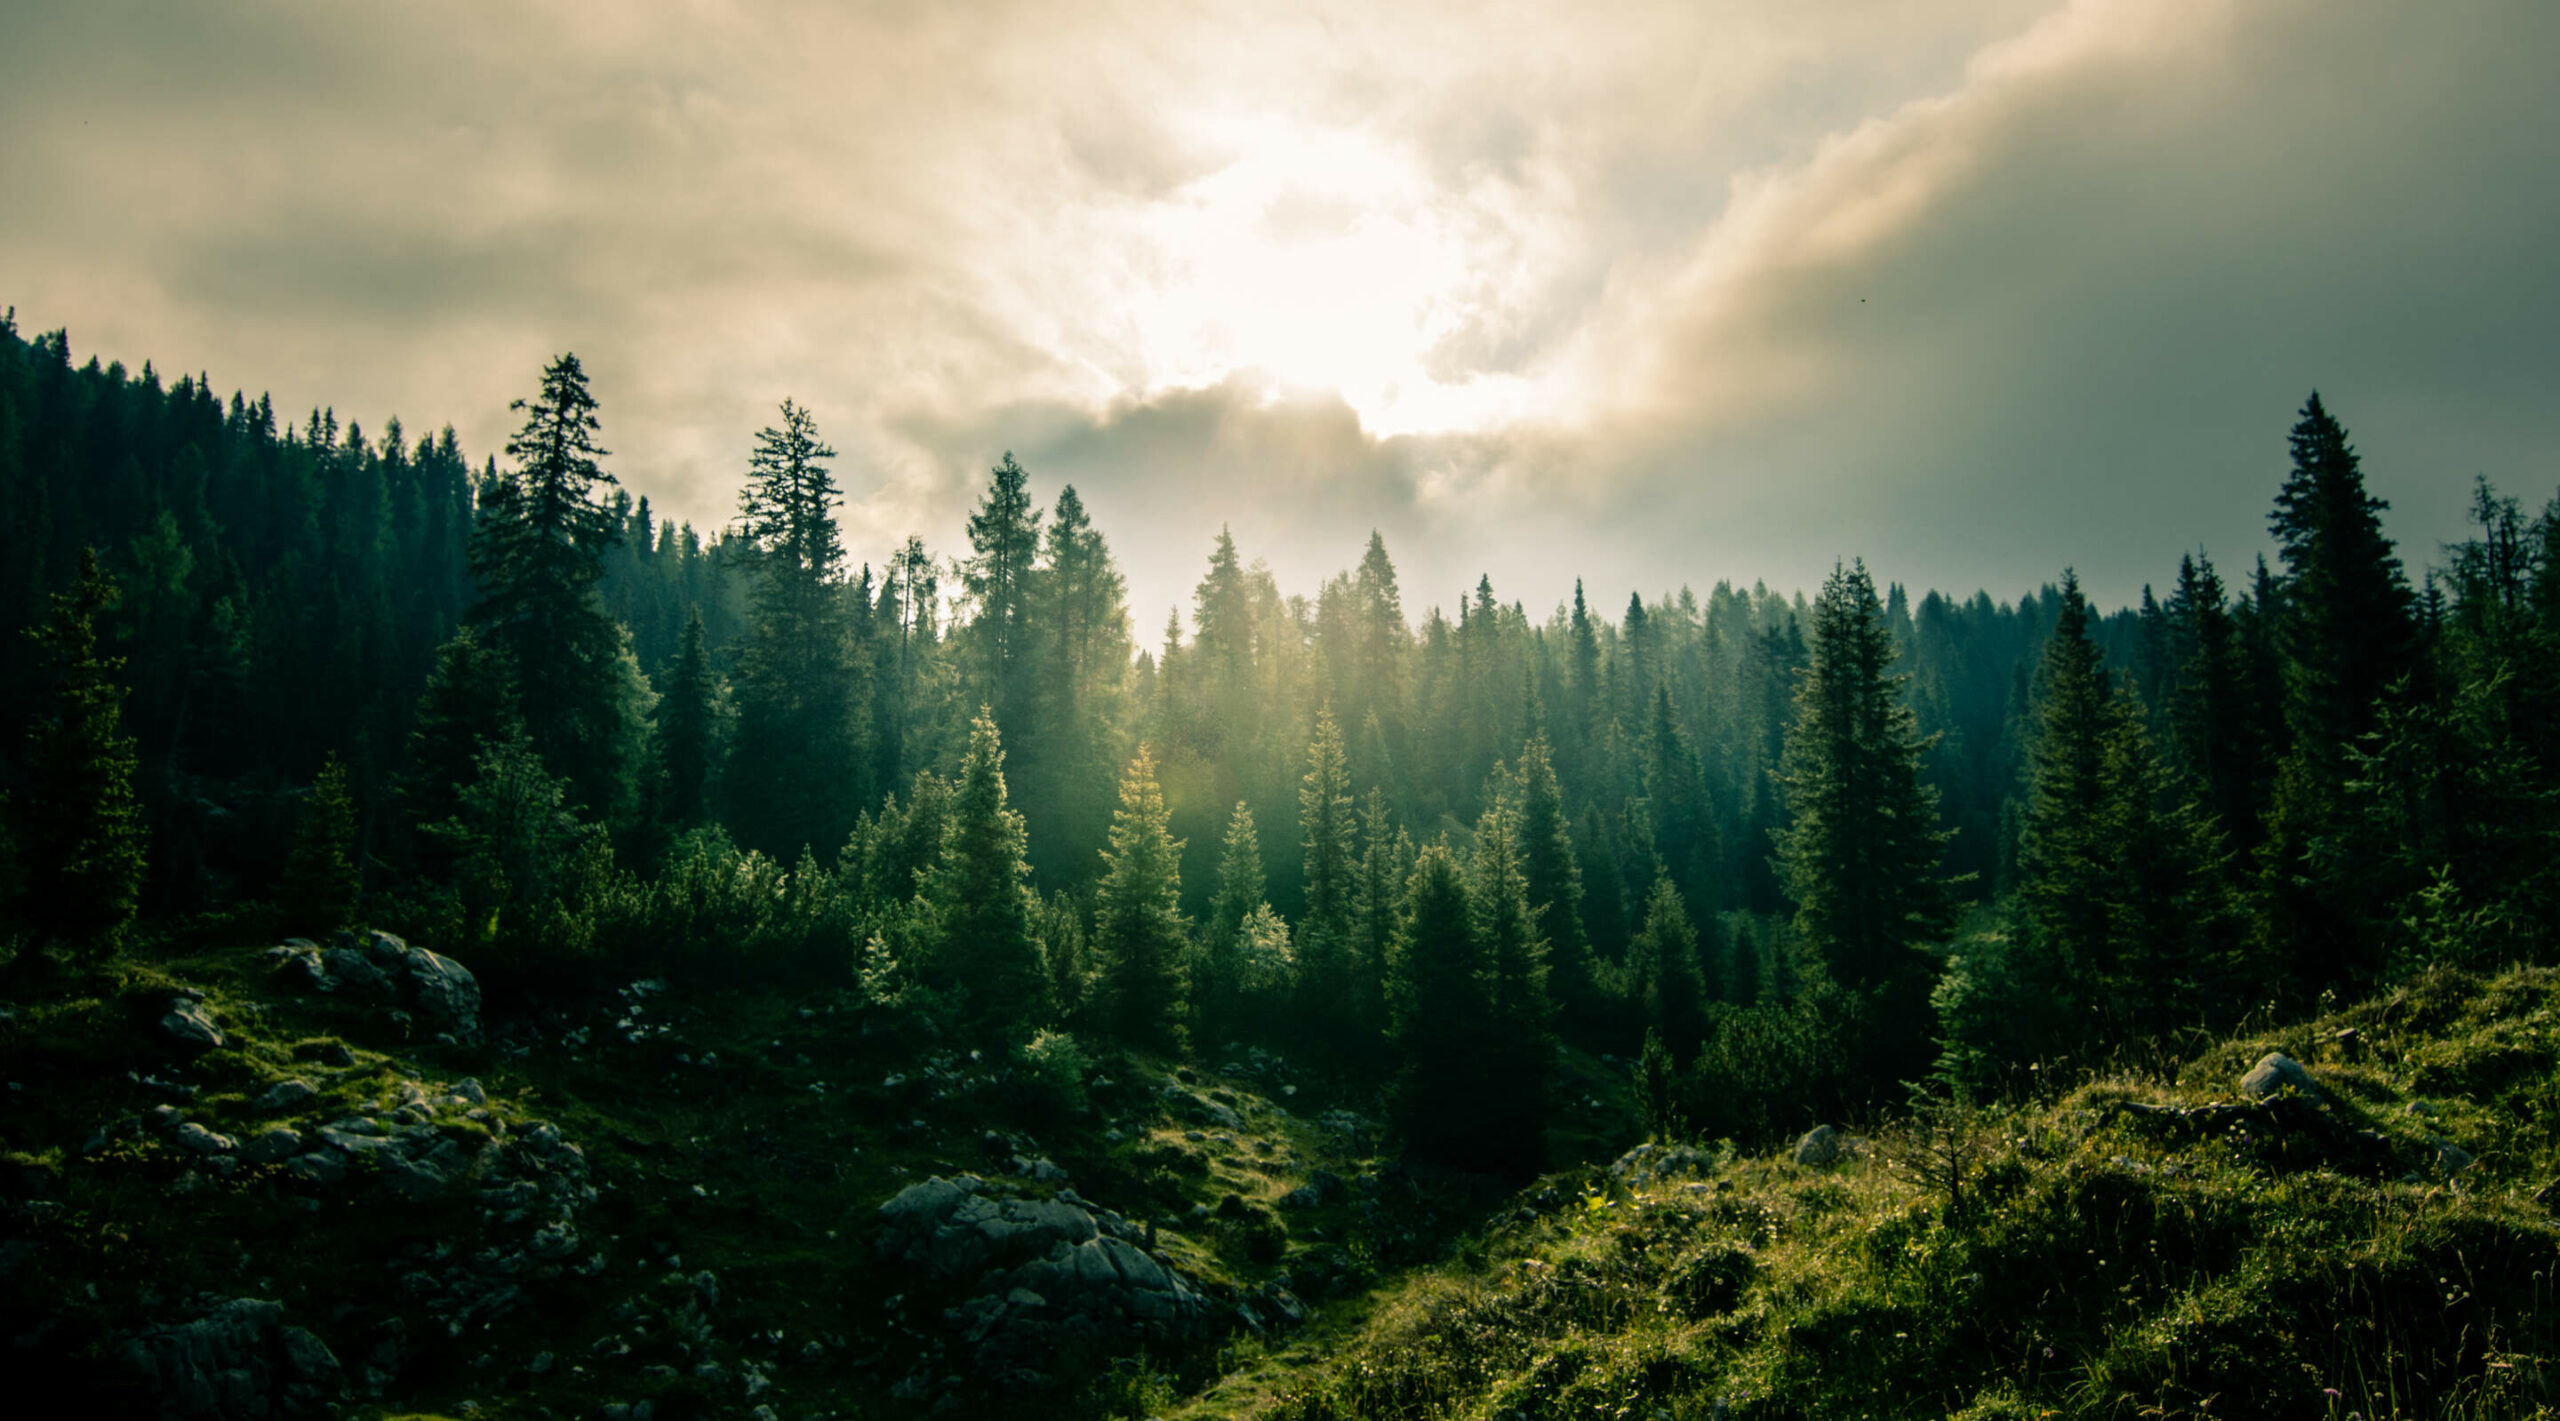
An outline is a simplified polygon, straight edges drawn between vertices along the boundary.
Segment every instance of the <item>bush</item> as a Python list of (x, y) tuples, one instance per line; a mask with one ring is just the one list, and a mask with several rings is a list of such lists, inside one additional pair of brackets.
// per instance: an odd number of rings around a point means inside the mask
[(1086, 1105), (1086, 1079), (1092, 1068), (1091, 1059), (1070, 1033), (1043, 1030), (1035, 1033), (1031, 1039), (1016, 1049), (1015, 1056), (1032, 1088), (1048, 1098), (1047, 1103), (1062, 1112), (1081, 1111)]

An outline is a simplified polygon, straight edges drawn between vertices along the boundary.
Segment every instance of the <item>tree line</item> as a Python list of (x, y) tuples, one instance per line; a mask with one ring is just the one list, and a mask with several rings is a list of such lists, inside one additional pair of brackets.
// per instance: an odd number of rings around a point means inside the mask
[(68, 337), (0, 327), (0, 614), (9, 719), (7, 881), (20, 960), (114, 949), (138, 919), (317, 933), (363, 920), (420, 936), (523, 995), (567, 990), (631, 971), (848, 990), (895, 1019), (1017, 1046), (1042, 1030), (1208, 1057), (1254, 1040), (1316, 1048), (1351, 1081), (1384, 1082), (1415, 1153), (1476, 1169), (1535, 1168), (1559, 1051), (1629, 1062), (1662, 1127), (1755, 1137), (1907, 1088), (1997, 1094), (2137, 1039), (2226, 1024), (2251, 1007), (2359, 989), (2422, 964), (2547, 954), (2560, 520), (2479, 487), (2475, 534), (2413, 588), (2344, 431), (2315, 395), (2300, 413), (2270, 519), (2276, 550), (2235, 589), (2201, 552), (2182, 557), (2168, 596), (2102, 617), (2069, 575), (2012, 603), (1907, 594), (1844, 562), (1811, 600), (1732, 586), (1629, 599), (1614, 622), (1584, 596), (1537, 616), (1489, 582), (1413, 617), (1382, 539), (1309, 596), (1290, 594), (1221, 532), (1187, 610), (1139, 646), (1112, 549), (1071, 486), (1041, 504), (1010, 454), (993, 466), (954, 558), (910, 538), (874, 566), (845, 550), (831, 447), (796, 402), (746, 444), (737, 518), (709, 535), (656, 520), (610, 474), (602, 407), (574, 355), (545, 367), (503, 452), (472, 467), (454, 439), (276, 419), (271, 403), (70, 359)]

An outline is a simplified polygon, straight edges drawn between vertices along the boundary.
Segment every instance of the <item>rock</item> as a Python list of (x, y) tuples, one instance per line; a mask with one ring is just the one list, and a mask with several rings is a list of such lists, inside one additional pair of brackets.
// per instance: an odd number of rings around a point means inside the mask
[(1825, 1167), (1837, 1161), (1842, 1153), (1837, 1131), (1829, 1125), (1819, 1125), (1800, 1138), (1796, 1144), (1792, 1155), (1796, 1164), (1811, 1167)]
[(162, 1034), (180, 1046), (192, 1050), (211, 1050), (226, 1045), (226, 1037), (215, 1024), (209, 1011), (199, 1000), (180, 996), (173, 998), (158, 1026)]
[(2444, 1140), (2433, 1140), (2436, 1153), (2435, 1163), (2438, 1170), (2447, 1177), (2459, 1174), (2473, 1164), (2475, 1158), (2460, 1146)]
[(2305, 1068), (2281, 1052), (2270, 1052), (2256, 1063), (2240, 1080), (2240, 1091), (2252, 1100), (2265, 1100), (2278, 1096), (2288, 1087), (2303, 1096), (2315, 1100), (2323, 1099), (2319, 1089)]
[(286, 1166), (288, 1172), (304, 1182), (324, 1186), (337, 1184), (345, 1179), (347, 1172), (347, 1156), (334, 1149), (323, 1148), (295, 1157)]
[(334, 1393), (341, 1368), (326, 1344), (305, 1329), (282, 1325), (283, 1307), (275, 1301), (243, 1298), (220, 1303), (192, 1322), (143, 1330), (123, 1341), (122, 1354), (159, 1400), (164, 1418), (244, 1418), (316, 1410), (324, 1397)]
[(388, 1007), (392, 1018), (421, 1020), (429, 1030), (448, 1033), (465, 1042), (479, 1035), (480, 991), (468, 968), (428, 949), (413, 947), (394, 935), (377, 931), (361, 936), (342, 932), (328, 950), (290, 943), (269, 953), (281, 976), (319, 992)]
[(455, 1084), (451, 1092), (454, 1097), (467, 1104), (477, 1106), (487, 1104), (487, 1096), (485, 1090), (475, 1078), (465, 1078)]
[(234, 1138), (214, 1132), (197, 1123), (189, 1122), (178, 1126), (171, 1134), (171, 1141), (191, 1153), (208, 1156), (233, 1154), (237, 1149), (237, 1142)]
[[(1694, 1174), (1714, 1165), (1714, 1154), (1687, 1146), (1674, 1146), (1646, 1143), (1634, 1147), (1610, 1165), (1611, 1178), (1632, 1186), (1668, 1180), (1683, 1174)], [(1835, 1137), (1833, 1154), (1819, 1163), (1833, 1163), (1848, 1151), (1846, 1145)]]
[(1326, 1207), (1348, 1195), (1348, 1185), (1337, 1175), (1327, 1170), (1317, 1169), (1310, 1174), (1305, 1184), (1283, 1196), (1279, 1202), (1282, 1207), (1297, 1209)]
[(283, 1081), (261, 1094), (254, 1103), (254, 1108), (269, 1113), (298, 1109), (317, 1098), (318, 1090), (308, 1082), (297, 1078)]
[(300, 1132), (290, 1127), (278, 1125), (263, 1131), (249, 1141), (239, 1152), (243, 1161), (253, 1165), (265, 1165), (287, 1160), (300, 1153), (305, 1140)]

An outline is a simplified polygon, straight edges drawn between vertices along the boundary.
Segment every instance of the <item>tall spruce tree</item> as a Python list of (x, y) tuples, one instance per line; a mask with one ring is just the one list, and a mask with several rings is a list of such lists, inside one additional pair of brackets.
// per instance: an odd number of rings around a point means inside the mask
[(1628, 948), (1627, 971), (1629, 993), (1650, 1037), (1657, 1039), (1677, 1067), (1693, 1061), (1705, 1033), (1707, 992), (1698, 934), (1675, 884), (1667, 875), (1657, 878), (1647, 900), (1643, 923)]
[(1248, 918), (1267, 901), (1266, 877), (1255, 824), (1248, 803), (1239, 800), (1228, 823), (1219, 860), (1217, 881), (1208, 919), (1203, 926), (1204, 972), (1196, 987), (1202, 1016), (1223, 1030), (1233, 1015), (1242, 976), (1243, 935)]
[(1318, 710), (1299, 793), (1299, 818), (1304, 854), (1303, 885), (1305, 908), (1296, 926), (1302, 996), (1312, 1019), (1340, 1024), (1350, 983), (1352, 876), (1354, 860), (1353, 809), (1342, 737), (1327, 704)]
[(1421, 850), (1404, 895), (1410, 906), (1400, 926), (1392, 987), (1396, 1043), (1401, 1063), (1391, 1099), (1392, 1119), (1408, 1150), (1423, 1159), (1478, 1167), (1486, 1154), (1487, 1118), (1500, 1110), (1486, 1078), (1490, 1001), (1464, 875), (1446, 845), (1434, 844)]
[(1123, 776), (1096, 898), (1094, 944), (1101, 958), (1103, 999), (1110, 1028), (1124, 1041), (1153, 1050), (1178, 1053), (1187, 1046), (1190, 934), (1179, 904), (1181, 842), (1173, 839), (1152, 751), (1142, 743)]
[(968, 633), (976, 653), (978, 697), (994, 708), (1000, 723), (1017, 720), (1023, 710), (1032, 651), (1029, 630), (1034, 563), (1038, 552), (1040, 514), (1027, 490), (1027, 473), (1008, 451), (990, 472), (990, 483), (967, 524), (973, 554), (963, 567), (963, 582), (975, 609)]
[(1528, 897), (1515, 808), (1498, 800), (1480, 817), (1468, 863), (1469, 902), (1485, 986), (1484, 1071), (1489, 1098), (1476, 1145), (1478, 1167), (1509, 1174), (1534, 1174), (1543, 1164), (1542, 1134), (1554, 1047), (1546, 945)]
[(1935, 791), (1920, 778), (1923, 741), (1891, 666), (1898, 657), (1871, 579), (1862, 562), (1835, 569), (1814, 606), (1814, 633), (1780, 770), (1791, 823), (1776, 835), (1780, 876), (1795, 904), (1798, 931), (1843, 985), (1867, 998), (1874, 1006), (1866, 1048), (1871, 1080), (1894, 1080), (1914, 1075), (1926, 1056), (1922, 1040), (1932, 968), (1928, 947), (1943, 938), (1953, 917), (1950, 886), (1940, 869), (1948, 836), (1937, 824)]
[(1597, 1026), (1599, 995), (1593, 958), (1582, 920), (1583, 882), (1567, 819), (1563, 792), (1554, 768), (1544, 730), (1532, 734), (1513, 773), (1524, 871), (1529, 899), (1548, 946), (1549, 989), (1562, 1018), (1572, 1033), (1588, 1033)]
[(2036, 723), (2031, 749), (2028, 790), (2019, 843), (2019, 904), (2040, 989), (2053, 995), (2056, 1008), (2084, 1009), (2097, 978), (2112, 968), (2115, 949), (2110, 878), (2123, 846), (2108, 840), (2108, 746), (2117, 711), (2101, 653), (2091, 636), (2091, 613), (2073, 572), (2065, 570), (2056, 625), (2047, 641), (2035, 687)]
[(832, 846), (843, 841), (865, 793), (866, 764), (859, 738), (867, 713), (860, 700), (851, 603), (834, 509), (842, 499), (826, 463), (836, 454), (820, 437), (810, 412), (785, 399), (779, 424), (758, 431), (733, 543), (750, 576), (752, 617), (738, 685), (738, 748), (726, 784), (731, 823), (746, 844), (786, 860), (810, 845)]
[(949, 807), (939, 862), (927, 878), (922, 895), (934, 915), (937, 942), (924, 974), (928, 983), (951, 998), (964, 1028), (995, 1037), (1025, 1036), (1049, 1019), (1049, 977), (1042, 946), (1033, 931), (1035, 905), (1029, 887), (1025, 822), (1008, 805), (1001, 736), (991, 711), (983, 708), (972, 723), (969, 745)]
[(2315, 391), (2289, 437), (2293, 466), (2268, 520), (2284, 563), (2284, 608), (2278, 628), (2286, 662), (2286, 709), (2297, 753), (2324, 788), (2343, 777), (2349, 753), (2375, 724), (2378, 705), (2392, 686), (2415, 670), (2419, 644), (2415, 603), (2394, 545), (2382, 530), (2380, 516), (2389, 504), (2367, 493), (2357, 454)]
[(505, 448), (518, 467), (485, 479), (471, 540), (470, 565), (481, 592), (468, 620), (509, 659), (517, 693), (516, 709), (537, 755), (570, 783), (573, 798), (597, 816), (624, 810), (630, 769), (619, 757), (631, 740), (621, 682), (624, 633), (595, 596), (603, 552), (620, 537), (620, 519), (596, 494), (616, 481), (602, 468), (596, 403), (575, 354), (563, 354), (545, 368), (537, 396), (511, 404), (526, 420)]
[(26, 742), (24, 783), (15, 805), (16, 848), (25, 878), (21, 915), (38, 938), (84, 954), (109, 954), (119, 945), (140, 904), (147, 837), (133, 783), (138, 769), (135, 743), (121, 725), (124, 688), (113, 679), (123, 660), (98, 655), (96, 618), (117, 605), (117, 585), (103, 572), (93, 549), (82, 547), (69, 591), (50, 595), (46, 620), (25, 632), (38, 650), (37, 670), (47, 690)]
[(659, 712), (657, 819), (663, 832), (673, 836), (710, 819), (720, 757), (718, 730), (720, 688), (704, 643), (705, 631), (698, 603), (690, 609)]
[(324, 935), (352, 925), (360, 893), (360, 875), (351, 855), (357, 836), (356, 808), (344, 765), (334, 753), (326, 759), (301, 814), (291, 846), (279, 899), (289, 929), (313, 935)]

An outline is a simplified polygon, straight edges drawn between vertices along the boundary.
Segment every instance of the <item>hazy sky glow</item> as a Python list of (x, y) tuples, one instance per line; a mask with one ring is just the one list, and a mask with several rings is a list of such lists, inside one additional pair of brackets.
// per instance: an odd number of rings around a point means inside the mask
[(1146, 635), (1190, 588), (1220, 522), (1302, 592), (1383, 528), (1415, 605), (1447, 601), (1480, 572), (1542, 611), (1585, 575), (1601, 601), (1723, 578), (1809, 588), (1843, 554), (1907, 583), (2012, 595), (2075, 562), (2101, 599), (2124, 600), (2199, 542), (2233, 565), (2258, 550), (2293, 411), (2316, 384), (2351, 428), (2413, 564), (2455, 535), (2474, 473), (2538, 503), (2553, 493), (2560, 442), (2560, 7), (2543, 0), (1758, 0), (1727, 4), (824, 4), (84, 3), (0, 7), (0, 296), (27, 330), (69, 326), (76, 351), (193, 372), (365, 423), (455, 424), (475, 457), (496, 447), (545, 358), (575, 348), (593, 373), (622, 482), (698, 525), (726, 521), (751, 435), (786, 394), (811, 407), (839, 450), (854, 554), (875, 561), (910, 530), (950, 553), (988, 463), (1014, 449), (1045, 499), (1073, 480), (1123, 558)]

